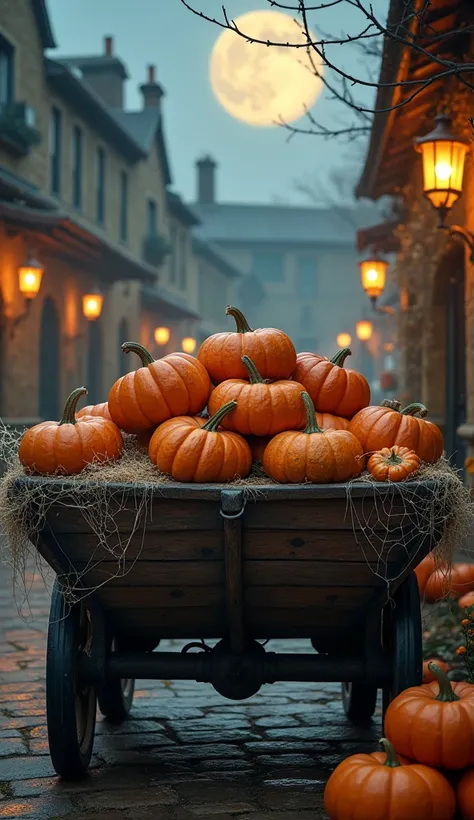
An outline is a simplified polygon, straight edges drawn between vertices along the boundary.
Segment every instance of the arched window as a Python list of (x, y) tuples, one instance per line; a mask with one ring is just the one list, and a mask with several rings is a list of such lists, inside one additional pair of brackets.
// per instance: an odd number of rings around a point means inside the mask
[(87, 367), (87, 379), (86, 386), (88, 391), (87, 402), (91, 404), (95, 404), (105, 401), (102, 391), (102, 332), (100, 320), (90, 321), (88, 328), (88, 344)]
[(128, 325), (128, 321), (126, 319), (122, 319), (119, 324), (118, 329), (118, 352), (119, 376), (125, 375), (128, 371), (128, 366), (127, 357), (121, 349), (122, 344), (127, 341), (130, 341)]
[(59, 419), (60, 413), (60, 371), (61, 367), (60, 344), (60, 326), (58, 313), (54, 301), (50, 296), (44, 300), (41, 320), (39, 354), (40, 359), (39, 366), (39, 414), (42, 419), (52, 420)]

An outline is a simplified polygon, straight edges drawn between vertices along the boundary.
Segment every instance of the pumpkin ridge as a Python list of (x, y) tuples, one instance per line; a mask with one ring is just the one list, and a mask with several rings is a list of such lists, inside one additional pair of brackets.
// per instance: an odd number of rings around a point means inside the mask
[[(171, 417), (175, 416), (175, 414), (167, 399), (161, 383), (164, 378), (157, 372), (157, 368), (152, 367), (148, 367), (148, 370), (153, 381), (158, 389), (167, 413)], [(178, 375), (176, 368), (168, 361), (161, 359), (159, 365), (169, 367), (173, 375)], [(184, 381), (180, 375), (180, 379), (187, 393), (188, 392)]]
[[(216, 431), (204, 431), (204, 435), (201, 436), (203, 443), (198, 459), (193, 470), (194, 480), (198, 482), (203, 480), (203, 478), (207, 478), (205, 461), (212, 455), (212, 460), (218, 460), (219, 464), (218, 476), (221, 481), (224, 467), (225, 448), (223, 448), (223, 439), (221, 434)], [(214, 450), (216, 443), (219, 450), (216, 454)], [(214, 441), (214, 435), (218, 437)]]
[[(176, 451), (172, 464), (172, 476), (174, 472), (177, 462), (181, 455), (181, 448), (187, 444), (190, 437), (196, 430), (199, 435), (195, 445), (186, 454), (186, 467), (193, 475), (198, 467), (201, 456), (207, 440), (207, 435), (201, 435), (201, 428), (190, 427), (188, 433), (180, 444)], [(192, 465), (192, 470), (190, 469)]]
[[(134, 380), (133, 385), (134, 389), (133, 393), (135, 401), (136, 407), (147, 427), (151, 427), (153, 425), (154, 421), (145, 410), (140, 400), (140, 394), (143, 388), (145, 388), (144, 392), (146, 393), (148, 388), (147, 379), (149, 378), (154, 382), (153, 374), (149, 367), (146, 367), (146, 374), (140, 374), (140, 368), (134, 372)], [(168, 410), (167, 403), (163, 400), (166, 409)], [(160, 396), (163, 394), (160, 388)]]

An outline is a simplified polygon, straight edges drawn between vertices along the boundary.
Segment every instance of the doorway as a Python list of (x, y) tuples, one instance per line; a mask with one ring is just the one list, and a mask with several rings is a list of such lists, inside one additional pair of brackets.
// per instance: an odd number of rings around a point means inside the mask
[(39, 364), (39, 416), (44, 420), (59, 420), (61, 412), (60, 403), (60, 373), (61, 369), (60, 338), (60, 324), (58, 312), (54, 300), (50, 297), (46, 297), (43, 304), (40, 329)]

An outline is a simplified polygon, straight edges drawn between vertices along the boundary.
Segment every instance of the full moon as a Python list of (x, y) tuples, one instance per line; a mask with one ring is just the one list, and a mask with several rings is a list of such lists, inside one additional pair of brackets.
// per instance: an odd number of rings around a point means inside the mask
[[(214, 44), (210, 59), (210, 81), (217, 100), (229, 114), (243, 122), (258, 127), (268, 127), (277, 126), (279, 121), (290, 123), (302, 117), (307, 109), (312, 107), (321, 93), (322, 85), (321, 79), (315, 75), (312, 62), (321, 74), (323, 65), (314, 51), (310, 60), (305, 48), (290, 48), (283, 46), (268, 46), (250, 42), (226, 28)], [(275, 42), (305, 43), (306, 39), (302, 30), (289, 15), (273, 11), (255, 11), (242, 15), (234, 21), (241, 32), (259, 40)], [(316, 39), (310, 31), (311, 39)]]

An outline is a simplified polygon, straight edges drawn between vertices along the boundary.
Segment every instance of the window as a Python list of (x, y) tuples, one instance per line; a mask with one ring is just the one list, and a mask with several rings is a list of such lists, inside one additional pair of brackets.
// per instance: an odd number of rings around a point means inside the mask
[(317, 295), (317, 266), (316, 259), (311, 256), (299, 256), (297, 260), (296, 281), (296, 296), (302, 299), (315, 299)]
[(96, 214), (98, 225), (104, 225), (105, 221), (105, 184), (106, 162), (105, 150), (101, 147), (97, 147), (97, 191)]
[(122, 171), (120, 175), (120, 238), (123, 242), (127, 240), (128, 232), (128, 178), (126, 172)]
[(156, 202), (152, 199), (148, 199), (147, 204), (147, 216), (148, 236), (156, 236), (157, 232), (157, 207)]
[(14, 67), (14, 50), (12, 45), (0, 34), (0, 108), (10, 105), (13, 101), (14, 95), (13, 91)]
[(82, 161), (83, 135), (82, 131), (78, 126), (74, 126), (73, 133), (73, 204), (76, 209), (80, 210), (82, 206)]
[(253, 254), (253, 264), (252, 273), (257, 276), (260, 280), (268, 282), (283, 282), (285, 277), (284, 264), (284, 254), (277, 251), (255, 251)]
[(60, 192), (61, 178), (61, 146), (62, 124), (62, 119), (60, 110), (53, 106), (51, 113), (50, 124), (50, 136), (49, 141), (50, 151), (50, 185), (51, 195), (59, 196)]
[(171, 243), (170, 277), (170, 283), (174, 284), (177, 282), (178, 260), (178, 254), (179, 250), (178, 245), (178, 233), (175, 225), (171, 225), (170, 233)]

